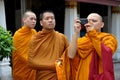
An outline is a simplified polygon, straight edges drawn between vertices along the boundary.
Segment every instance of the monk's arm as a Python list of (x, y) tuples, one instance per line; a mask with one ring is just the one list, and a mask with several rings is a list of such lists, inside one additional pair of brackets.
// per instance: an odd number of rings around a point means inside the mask
[(68, 48), (68, 57), (70, 58), (74, 58), (76, 54), (77, 46), (77, 41), (79, 33), (78, 35), (78, 33), (74, 33), (72, 37), (72, 39)]
[(68, 48), (68, 57), (70, 58), (74, 58), (76, 54), (77, 46), (77, 40), (79, 36), (81, 28), (80, 20), (79, 19), (75, 19), (74, 22), (74, 33), (72, 37), (72, 39)]

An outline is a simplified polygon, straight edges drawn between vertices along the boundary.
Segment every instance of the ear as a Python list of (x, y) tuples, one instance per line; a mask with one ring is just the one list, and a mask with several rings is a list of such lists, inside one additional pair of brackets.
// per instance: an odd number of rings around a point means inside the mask
[(105, 27), (104, 26), (104, 22), (101, 23), (101, 28)]
[(25, 18), (22, 18), (22, 22), (25, 22)]
[(41, 20), (40, 23), (41, 27), (43, 25)]

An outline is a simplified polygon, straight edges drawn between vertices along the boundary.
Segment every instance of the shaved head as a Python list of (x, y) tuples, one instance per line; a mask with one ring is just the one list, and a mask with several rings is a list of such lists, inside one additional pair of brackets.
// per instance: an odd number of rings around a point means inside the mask
[(27, 18), (29, 15), (34, 14), (36, 14), (31, 11), (28, 11), (24, 13), (23, 18)]
[(31, 11), (26, 11), (24, 14), (22, 19), (24, 26), (31, 28), (34, 28), (36, 24), (36, 20), (37, 18), (35, 13)]
[(87, 32), (88, 32), (93, 29), (94, 29), (98, 32), (101, 32), (101, 28), (105, 27), (104, 26), (104, 23), (102, 17), (102, 16), (97, 13), (90, 13), (87, 18), (88, 22), (86, 25), (86, 28)]
[(100, 21), (103, 21), (102, 16), (101, 16), (97, 13), (92, 13), (88, 15), (88, 19), (90, 17), (95, 18), (99, 18)]

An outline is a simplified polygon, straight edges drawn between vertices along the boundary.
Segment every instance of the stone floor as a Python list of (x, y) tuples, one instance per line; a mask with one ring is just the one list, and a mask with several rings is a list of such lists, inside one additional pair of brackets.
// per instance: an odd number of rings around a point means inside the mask
[(115, 80), (120, 80), (120, 62), (115, 62), (114, 65), (115, 76)]
[[(11, 68), (10, 66), (5, 66), (3, 64), (0, 68), (0, 80), (12, 80), (12, 74), (11, 71), (12, 73)], [(114, 62), (114, 66), (115, 76), (115, 80), (120, 80), (120, 62)]]

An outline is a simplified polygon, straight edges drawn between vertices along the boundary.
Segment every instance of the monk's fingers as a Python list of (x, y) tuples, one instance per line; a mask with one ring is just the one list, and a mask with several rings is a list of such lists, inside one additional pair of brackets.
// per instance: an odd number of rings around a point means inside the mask
[(79, 23), (75, 23), (74, 26), (75, 29), (81, 29), (81, 24)]
[(79, 20), (78, 18), (74, 20), (74, 23), (79, 23), (80, 25), (80, 18)]
[(61, 61), (62, 63), (63, 59), (64, 58), (59, 58), (56, 60), (57, 62)]

